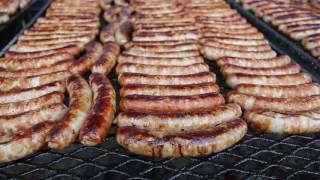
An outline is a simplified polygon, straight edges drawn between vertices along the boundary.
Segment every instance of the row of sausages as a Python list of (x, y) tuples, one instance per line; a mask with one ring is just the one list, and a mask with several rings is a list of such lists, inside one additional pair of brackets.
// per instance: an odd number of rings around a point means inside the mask
[[(301, 72), (301, 67), (285, 55), (277, 55), (262, 34), (222, 0), (211, 1), (207, 0), (132, 0), (128, 3), (120, 0), (111, 1), (107, 0), (66, 0), (56, 0), (47, 11), (45, 16), (38, 19), (34, 25), (23, 33), (0, 61), (0, 141), (4, 143), (0, 145), (0, 162), (7, 162), (21, 158), (37, 151), (45, 145), (58, 150), (66, 148), (78, 138), (82, 144), (91, 146), (101, 143), (106, 137), (113, 121), (116, 109), (116, 94), (106, 75), (111, 71), (117, 62), (116, 72), (121, 86), (120, 95), (120, 113), (114, 122), (118, 127), (116, 137), (118, 143), (130, 152), (148, 156), (171, 157), (207, 155), (221, 151), (240, 141), (247, 133), (247, 122), (252, 127), (263, 131), (284, 134), (310, 133), (319, 131), (318, 115), (320, 86), (313, 82), (309, 74)], [(216, 62), (225, 78), (227, 84), (234, 89), (224, 99), (216, 82), (216, 76), (204, 61), (203, 56)], [(100, 6), (104, 11), (104, 19), (109, 23), (101, 30), (100, 39), (103, 45), (94, 40), (99, 33), (100, 24), (99, 17), (101, 11)], [(65, 91), (69, 97), (68, 108), (66, 104)], [(244, 120), (240, 118), (245, 109)], [(85, 78), (89, 74), (89, 81)], [(120, 54), (120, 46), (123, 50)]]
[[(82, 144), (91, 146), (101, 143), (107, 135), (112, 123), (116, 109), (115, 92), (110, 82), (106, 76), (113, 67), (120, 50), (119, 46), (113, 42), (102, 45), (94, 40), (99, 33), (100, 24), (99, 16), (101, 11), (98, 0), (56, 0), (51, 5), (44, 17), (38, 18), (35, 24), (23, 33), (0, 61), (0, 75), (1, 79), (0, 92), (0, 126), (1, 141), (0, 150), (1, 154), (0, 159), (1, 163), (19, 159), (38, 151), (47, 144), (50, 148), (61, 150), (73, 143), (78, 137)], [(91, 73), (88, 81), (82, 76)], [(66, 92), (69, 98), (65, 98)], [(68, 101), (68, 106), (64, 105)]]
[(280, 31), (289, 36), (293, 39), (298, 41), (302, 41), (303, 46), (307, 49), (310, 50), (313, 55), (319, 58), (320, 56), (320, 32), (319, 28), (320, 24), (319, 13), (319, 8), (320, 6), (319, 1), (314, 0), (308, 1), (295, 1), (267, 0), (258, 1), (256, 0), (241, 0), (240, 1), (246, 9), (251, 10), (258, 16), (262, 18), (266, 22), (272, 23), (273, 26), (277, 27)]
[[(200, 41), (202, 53), (209, 59), (216, 62), (225, 78), (228, 85), (235, 89), (226, 95), (228, 102), (238, 104), (245, 110), (244, 117), (251, 126), (262, 131), (275, 133), (286, 134), (312, 133), (319, 132), (320, 128), (318, 118), (318, 113), (320, 96), (320, 85), (312, 81), (312, 79), (309, 74), (301, 72), (301, 67), (285, 55), (278, 56), (272, 49), (261, 33), (254, 27), (253, 27), (243, 18), (236, 12), (229, 7), (225, 2), (218, 2), (212, 4), (210, 11), (204, 10), (202, 13), (208, 12), (212, 17), (208, 18), (204, 21), (200, 21), (202, 27), (203, 36)], [(202, 11), (199, 6), (196, 11)], [(200, 19), (203, 17), (196, 16)]]
[(120, 107), (122, 111), (116, 119), (118, 130), (116, 136), (119, 144), (131, 152), (148, 156), (171, 157), (206, 155), (221, 151), (235, 144), (246, 134), (247, 128), (246, 122), (240, 119), (241, 109), (237, 104), (225, 104), (225, 98), (220, 94), (219, 87), (216, 83), (216, 76), (212, 73), (200, 54), (198, 40), (201, 35), (199, 29), (195, 24), (195, 19), (187, 15), (182, 4), (176, 1), (134, 0), (129, 4), (134, 7), (136, 13), (132, 20), (134, 29), (131, 41), (124, 46), (125, 50), (120, 55), (116, 69), (121, 86), (120, 95)]

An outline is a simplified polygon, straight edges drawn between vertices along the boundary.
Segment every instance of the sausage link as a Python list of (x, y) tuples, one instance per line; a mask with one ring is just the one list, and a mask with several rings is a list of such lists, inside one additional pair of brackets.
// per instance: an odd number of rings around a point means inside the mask
[(91, 42), (86, 45), (86, 54), (80, 57), (80, 58), (73, 62), (72, 66), (69, 69), (72, 73), (81, 75), (87, 73), (102, 54), (103, 52), (103, 48), (101, 44), (97, 42)]
[(205, 94), (190, 96), (159, 96), (137, 95), (132, 95), (122, 98), (120, 102), (120, 106), (123, 111), (134, 111), (157, 112), (191, 112), (203, 110), (208, 110), (217, 106), (225, 103), (225, 100), (221, 94), (214, 94), (208, 93), (210, 94)]
[(266, 110), (251, 110), (245, 112), (244, 117), (250, 126), (261, 131), (265, 132), (288, 135), (289, 134), (299, 134), (316, 133), (320, 131), (320, 123), (319, 119), (320, 115), (319, 109), (309, 111), (296, 113), (284, 113), (274, 112)]
[(210, 129), (201, 131), (184, 132), (171, 134), (167, 134), (162, 137), (155, 136), (152, 131), (140, 130), (132, 126), (119, 128), (118, 129), (116, 138), (118, 143), (126, 149), (134, 153), (147, 156), (170, 157), (195, 156), (206, 155), (219, 152), (235, 144), (246, 134), (247, 130), (247, 126), (245, 121), (238, 119), (236, 120), (228, 121)]
[(94, 73), (101, 73), (107, 75), (112, 70), (115, 65), (117, 60), (120, 53), (120, 47), (115, 43), (113, 42), (109, 42), (105, 44), (104, 51), (100, 58), (95, 62), (91, 69), (91, 72)]
[(32, 154), (40, 150), (40, 149), (47, 144), (46, 138), (52, 128), (54, 124), (49, 122), (45, 122), (36, 125), (20, 134), (16, 135), (10, 142), (2, 144), (0, 144), (0, 163), (3, 163), (20, 159), (27, 156)]
[(51, 133), (48, 137), (48, 146), (53, 149), (58, 149), (60, 150), (64, 148), (73, 143), (77, 136), (83, 123), (87, 117), (89, 111), (91, 107), (92, 99), (92, 93), (90, 87), (86, 81), (81, 76), (75, 75), (71, 75), (67, 80), (67, 89), (70, 97), (69, 110), (60, 123), (53, 129)]
[(276, 112), (291, 112), (306, 111), (313, 110), (319, 108), (320, 108), (320, 96), (318, 95), (311, 96), (307, 97), (287, 98), (277, 98), (259, 97), (239, 93), (235, 92), (230, 92), (227, 98), (228, 102), (232, 103), (236, 103), (238, 104), (243, 108), (247, 110), (254, 109), (264, 109)]
[(121, 112), (118, 116), (116, 120), (118, 127), (134, 126), (139, 129), (144, 129), (150, 131), (157, 131), (172, 132), (187, 131), (202, 130), (211, 128), (217, 125), (240, 117), (242, 113), (239, 105), (233, 104), (228, 104), (226, 105), (218, 106), (210, 110), (206, 111), (192, 112), (184, 113), (172, 113), (160, 112), (156, 113), (134, 112), (135, 111), (127, 112)]
[(99, 144), (105, 139), (110, 129), (115, 115), (116, 107), (116, 97), (115, 91), (112, 86), (112, 85), (105, 75), (100, 73), (94, 73), (90, 75), (90, 82), (93, 93), (94, 99), (93, 105), (88, 116), (83, 125), (80, 131), (79, 138), (82, 144), (92, 146)]
[(149, 75), (133, 73), (124, 73), (119, 76), (119, 83), (123, 86), (131, 84), (136, 84), (157, 85), (178, 85), (197, 84), (202, 83), (215, 82), (216, 81), (216, 77), (214, 73), (210, 72), (206, 72), (204, 73), (195, 74), (189, 75), (177, 75), (179, 76), (171, 75), (167, 76), (161, 75)]

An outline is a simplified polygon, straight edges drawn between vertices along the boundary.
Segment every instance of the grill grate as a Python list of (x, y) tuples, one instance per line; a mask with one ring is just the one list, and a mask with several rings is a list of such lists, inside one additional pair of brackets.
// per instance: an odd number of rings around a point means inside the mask
[[(101, 145), (94, 147), (86, 147), (77, 142), (66, 149), (62, 151), (57, 152), (45, 149), (30, 157), (11, 163), (0, 165), (0, 178), (34, 179), (36, 177), (39, 179), (49, 178), (50, 179), (86, 179), (90, 177), (97, 179), (190, 179), (194, 180), (203, 178), (222, 179), (304, 179), (320, 179), (320, 135), (310, 135), (306, 136), (300, 135), (288, 136), (284, 136), (262, 133), (250, 129), (248, 133), (239, 143), (223, 152), (210, 156), (194, 158), (168, 158), (164, 159), (160, 158), (145, 157), (129, 153), (118, 145), (115, 138), (116, 127), (113, 126), (109, 136)], [(281, 53), (288, 53), (289, 50), (293, 58), (299, 60), (301, 54), (296, 55), (297, 51), (291, 52), (289, 48), (280, 43), (281, 39), (274, 38), (279, 42), (270, 39), (274, 49)], [(207, 62), (211, 68), (217, 75), (217, 82), (221, 88), (222, 94), (228, 93), (229, 88), (225, 86), (223, 78), (214, 63)], [(116, 74), (113, 70), (109, 77), (118, 93), (120, 87), (118, 83)], [(308, 61), (302, 65), (306, 70), (312, 73), (316, 77), (320, 77), (313, 70), (313, 65)], [(268, 38), (271, 37), (265, 32)], [(258, 26), (261, 31), (262, 26)], [(272, 37), (278, 37), (276, 34)]]
[(189, 179), (211, 178), (224, 179), (228, 178), (235, 179), (249, 178), (274, 179), (280, 178), (299, 179), (305, 178), (310, 179), (319, 179), (320, 175), (320, 142), (319, 135), (307, 136), (293, 136), (285, 137), (261, 133), (251, 130), (240, 143), (225, 151), (211, 156), (196, 158), (180, 158), (166, 159), (145, 157), (137, 155), (129, 154), (116, 143), (115, 136), (115, 128), (112, 128), (112, 134), (104, 143), (96, 147), (85, 147), (77, 143), (73, 145), (61, 152), (55, 152), (48, 150), (44, 150), (36, 155), (26, 159), (5, 165), (0, 166), (0, 177), (7, 178), (22, 178), (31, 179), (35, 177), (42, 178), (63, 179), (79, 179), (83, 178), (94, 177), (98, 179), (143, 178)]
[[(116, 127), (113, 126), (109, 136), (102, 144), (96, 147), (86, 147), (77, 142), (64, 150), (55, 152), (48, 149), (45, 149), (31, 157), (11, 163), (0, 166), (0, 178), (18, 178), (33, 179), (34, 177), (56, 179), (80, 179), (92, 177), (96, 179), (123, 179), (127, 178), (138, 179), (199, 179), (203, 178), (226, 179), (241, 179), (245, 178), (254, 179), (280, 179), (284, 178), (295, 179), (309, 178), (320, 179), (320, 135), (314, 135), (304, 136), (300, 135), (290, 136), (282, 136), (263, 133), (253, 130), (249, 130), (248, 134), (237, 144), (229, 149), (220, 153), (209, 156), (194, 158), (154, 158), (141, 156), (129, 153), (118, 145), (115, 138)], [(221, 87), (222, 94), (228, 92), (229, 88), (225, 87), (223, 83), (223, 79), (217, 68), (212, 62), (207, 62), (217, 75), (218, 79), (218, 83)], [(109, 75), (115, 88), (119, 90), (119, 85), (114, 71)]]

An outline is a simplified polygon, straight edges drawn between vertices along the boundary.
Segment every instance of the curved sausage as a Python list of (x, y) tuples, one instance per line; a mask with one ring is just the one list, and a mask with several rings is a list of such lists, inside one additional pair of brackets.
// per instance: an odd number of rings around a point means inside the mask
[(207, 33), (213, 33), (228, 32), (228, 30), (230, 34), (247, 34), (256, 33), (259, 31), (254, 27), (249, 27), (240, 29), (236, 28), (235, 29), (231, 27), (227, 26), (217, 26), (211, 25), (213, 26), (204, 26), (200, 29), (204, 32)]
[(180, 58), (191, 57), (200, 56), (200, 51), (199, 53), (198, 49), (194, 50), (178, 51), (166, 52), (157, 52), (145, 51), (133, 50), (129, 49), (129, 50), (123, 52), (122, 54), (125, 55), (137, 56), (144, 57), (152, 57), (169, 58)]
[(84, 48), (82, 44), (77, 44), (79, 45), (70, 45), (60, 48), (49, 50), (42, 51), (36, 52), (14, 52), (9, 50), (9, 51), (5, 53), (5, 58), (12, 59), (32, 58), (34, 58), (49, 55), (59, 53), (68, 53), (72, 56), (75, 56), (79, 54), (83, 49)]
[(169, 66), (151, 65), (135, 64), (129, 63), (125, 63), (123, 64), (118, 64), (116, 71), (118, 74), (127, 73), (138, 73), (150, 75), (185, 75), (196, 74), (204, 72), (209, 72), (209, 67), (208, 65), (204, 63), (200, 63), (191, 65), (183, 66)]
[(53, 126), (53, 123), (48, 122), (44, 122), (36, 125), (20, 134), (16, 135), (10, 142), (2, 144), (0, 144), (0, 163), (2, 163), (16, 160), (32, 154), (36, 152), (46, 145), (46, 138), (50, 131)]
[(197, 40), (171, 40), (169, 41), (132, 41), (126, 44), (125, 47), (126, 49), (130, 49), (131, 47), (138, 46), (151, 46), (155, 48), (157, 48), (163, 46), (167, 47), (168, 46), (175, 46), (177, 47), (183, 45), (189, 44), (193, 44), (199, 46)]
[(34, 110), (26, 112), (20, 114), (5, 116), (0, 116), (0, 134), (14, 134), (25, 130), (30, 128), (35, 125), (46, 121), (55, 122), (61, 120), (66, 113), (68, 109), (65, 105), (61, 103), (56, 103), (58, 104), (54, 104), (42, 107), (39, 109)]
[(51, 50), (62, 49), (68, 46), (76, 44), (81, 44), (80, 42), (76, 41), (68, 43), (55, 44), (43, 45), (22, 45), (16, 44), (10, 47), (9, 51), (18, 52), (27, 53), (32, 52), (30, 53), (35, 52)]
[[(83, 43), (87, 43), (92, 39), (92, 35), (81, 35), (79, 36), (73, 37), (55, 38), (39, 39), (27, 40), (23, 40), (19, 39), (16, 44), (19, 45), (31, 46), (35, 46), (44, 45), (42, 46), (51, 45), (55, 45), (69, 43), (76, 42)], [(47, 27), (46, 29), (48, 29)]]
[(19, 90), (28, 89), (40, 86), (51, 83), (55, 81), (60, 81), (64, 82), (66, 78), (70, 76), (71, 75), (69, 72), (65, 71), (59, 71), (61, 72), (57, 72), (46, 74), (35, 76), (28, 77), (10, 78), (6, 78), (0, 79), (0, 91), (4, 91), (2, 92), (8, 91), (12, 91)]
[(101, 73), (107, 75), (112, 70), (115, 65), (117, 60), (120, 53), (120, 46), (113, 42), (107, 42), (105, 45), (103, 54), (101, 56), (94, 64), (91, 69), (91, 72), (94, 73)]
[(167, 27), (165, 26), (156, 28), (154, 27), (143, 27), (139, 26), (135, 28), (135, 32), (137, 33), (141, 33), (156, 32), (171, 32), (187, 30), (191, 31), (198, 30), (199, 28), (199, 27), (192, 25), (178, 25), (176, 26)]
[(245, 46), (256, 46), (265, 45), (269, 45), (268, 41), (264, 39), (255, 40), (247, 39), (239, 39), (224, 37), (219, 37), (215, 38), (204, 38), (208, 41), (214, 41), (219, 43), (232, 45)]
[(90, 75), (90, 82), (93, 93), (94, 100), (93, 101), (93, 105), (88, 116), (80, 130), (79, 138), (82, 144), (90, 146), (96, 145), (101, 143), (106, 137), (110, 129), (115, 115), (116, 107), (116, 97), (115, 91), (112, 86), (112, 85), (105, 75), (100, 73), (94, 73)]
[(289, 86), (266, 86), (262, 85), (246, 84), (242, 84), (238, 85), (235, 89), (237, 92), (245, 94), (254, 96), (258, 96), (274, 98), (287, 98), (302, 97), (306, 97), (316, 95), (320, 95), (320, 85), (316, 83), (308, 83), (306, 84), (295, 85)]
[(87, 44), (85, 50), (86, 48), (86, 54), (82, 56), (78, 59), (74, 61), (72, 65), (69, 69), (72, 73), (77, 74), (84, 74), (90, 70), (92, 66), (98, 59), (102, 54), (103, 52), (103, 48), (101, 44), (97, 42), (93, 41), (93, 42)]
[(48, 146), (53, 149), (58, 149), (60, 150), (64, 148), (73, 143), (77, 136), (83, 123), (87, 117), (91, 107), (92, 99), (92, 93), (90, 87), (86, 81), (81, 76), (75, 75), (71, 75), (67, 80), (67, 88), (70, 98), (69, 106), (69, 110), (62, 120), (53, 130), (48, 138)]
[(52, 65), (44, 67), (38, 68), (27, 69), (23, 69), (15, 71), (12, 71), (5, 69), (0, 70), (0, 77), (5, 78), (11, 78), (26, 77), (35, 76), (53, 73), (55, 72), (66, 71), (72, 65), (72, 61), (70, 60), (65, 60), (67, 61), (62, 61)]
[(200, 44), (205, 46), (221, 48), (221, 49), (225, 49), (237, 51), (243, 51), (254, 52), (258, 52), (272, 50), (270, 45), (266, 44), (260, 45), (256, 45), (252, 46), (248, 45), (237, 45), (227, 44), (215, 41), (211, 39), (211, 40), (204, 38), (199, 40)]
[(220, 94), (214, 94), (208, 93), (210, 94), (205, 94), (190, 96), (159, 96), (137, 95), (133, 95), (127, 96), (122, 98), (120, 102), (120, 106), (123, 111), (133, 111), (156, 112), (191, 112), (203, 110), (208, 110), (225, 103), (224, 97)]
[(160, 112), (156, 113), (134, 112), (135, 111), (127, 112), (121, 112), (118, 116), (116, 120), (118, 127), (134, 126), (139, 129), (142, 129), (150, 131), (163, 131), (173, 133), (171, 132), (187, 131), (202, 130), (211, 128), (219, 124), (235, 119), (240, 118), (241, 114), (241, 109), (239, 105), (233, 104), (225, 104), (227, 105), (218, 106), (212, 109), (207, 111), (175, 113)]
[(181, 58), (172, 58), (152, 57), (144, 57), (128, 55), (124, 55), (122, 54), (118, 59), (117, 61), (119, 64), (126, 63), (144, 64), (149, 65), (154, 65), (173, 66), (183, 66), (190, 65), (198, 63), (204, 63), (204, 59), (200, 56), (189, 57)]
[(205, 72), (205, 73), (194, 74), (190, 75), (181, 75), (177, 76), (173, 75), (166, 76), (162, 75), (149, 75), (133, 73), (124, 73), (119, 76), (119, 82), (122, 86), (132, 84), (136, 84), (157, 85), (180, 85), (195, 84), (211, 82), (215, 82), (216, 81), (216, 77), (214, 73), (209, 72)]
[[(247, 23), (241, 19), (240, 21), (240, 19), (232, 21), (227, 21), (221, 20), (223, 21), (212, 19), (206, 19), (204, 20), (200, 20), (197, 26), (201, 27), (204, 31), (213, 29), (214, 31), (219, 30), (224, 30), (225, 32), (230, 31), (237, 31), (237, 33), (242, 33), (251, 28), (253, 28), (253, 26), (252, 25)], [(252, 31), (252, 33), (257, 32), (259, 31)], [(243, 30), (245, 31), (242, 31)]]
[[(68, 36), (75, 35), (75, 34), (79, 36), (86, 34), (95, 35), (97, 35), (99, 31), (98, 32), (98, 28), (84, 27), (80, 26), (81, 28), (76, 27), (72, 27), (68, 28), (69, 27), (63, 27), (59, 29), (55, 28), (53, 28), (49, 29), (49, 28), (42, 30), (30, 29), (32, 30), (26, 30), (24, 33), (24, 35), (31, 36), (43, 36), (47, 35), (49, 37), (53, 35), (57, 35)], [(22, 47), (17, 46), (13, 48), (13, 49), (17, 51), (22, 51), (33, 50), (29, 48), (27, 49), (22, 49)], [(45, 47), (51, 49), (54, 47)], [(37, 49), (40, 50), (40, 49), (41, 48)], [(74, 24), (73, 26), (75, 26)], [(76, 40), (75, 42), (77, 42)]]
[(173, 85), (169, 86), (159, 85), (140, 85), (142, 84), (134, 85), (127, 85), (120, 89), (120, 96), (123, 97), (130, 95), (140, 95), (161, 96), (186, 96), (202, 94), (211, 93), (219, 93), (219, 86), (213, 82), (209, 82), (211, 83), (194, 84), (186, 85)]
[(239, 58), (225, 57), (221, 58), (217, 61), (217, 65), (220, 67), (221, 67), (228, 64), (242, 67), (261, 68), (271, 68), (283, 66), (288, 64), (292, 62), (291, 61), (290, 57), (286, 55), (281, 55), (283, 56), (278, 56), (274, 58), (266, 59), (251, 59)]
[(264, 110), (254, 110), (246, 111), (244, 117), (250, 126), (261, 131), (279, 134), (286, 134), (284, 135), (293, 134), (299, 134), (316, 133), (320, 131), (320, 120), (319, 122), (320, 113), (318, 109), (312, 111), (293, 113), (283, 113), (275, 112)]
[(66, 53), (58, 53), (60, 54), (55, 54), (43, 56), (39, 58), (40, 57), (35, 58), (17, 59), (9, 59), (5, 58), (0, 60), (0, 67), (14, 71), (15, 70), (27, 69), (44, 67), (45, 66), (49, 66), (57, 63), (63, 61), (67, 60), (71, 60), (73, 58), (70, 54)]
[(320, 108), (320, 96), (318, 95), (310, 96), (306, 97), (288, 98), (274, 98), (264, 97), (254, 96), (243, 94), (236, 92), (232, 92), (228, 93), (227, 100), (231, 103), (237, 103), (243, 108), (247, 110), (254, 109), (264, 109), (276, 112), (289, 112), (306, 111), (315, 109)]
[(301, 68), (297, 63), (292, 63), (282, 66), (270, 68), (260, 68), (242, 67), (234, 65), (226, 65), (221, 68), (221, 70), (222, 74), (226, 75), (231, 74), (243, 74), (262, 75), (285, 75), (296, 74), (300, 72)]
[(22, 113), (38, 109), (44, 106), (46, 106), (57, 103), (62, 103), (64, 99), (64, 93), (58, 92), (52, 92), (54, 93), (47, 94), (34, 99), (16, 102), (13, 102), (4, 104), (0, 104), (0, 116), (9, 115), (13, 115)]
[(226, 84), (233, 88), (240, 84), (246, 84), (267, 85), (281, 86), (292, 85), (298, 85), (312, 82), (312, 79), (310, 75), (305, 73), (297, 73), (299, 74), (285, 75), (280, 75), (276, 76), (270, 75), (271, 76), (265, 75), (259, 75), (239, 74), (231, 74), (226, 76)]
[[(50, 41), (58, 39), (69, 38), (75, 38), (80, 36), (81, 37), (89, 37), (90, 39), (94, 39), (96, 35), (93, 33), (87, 32), (81, 33), (77, 32), (79, 33), (69, 34), (57, 34), (51, 33), (53, 34), (37, 35), (23, 35), (19, 37), (19, 40), (24, 41), (35, 42), (40, 41), (44, 41), (41, 43), (45, 43), (46, 41)], [(55, 24), (53, 24), (47, 27), (50, 28), (52, 27), (50, 26), (55, 26)], [(46, 26), (45, 26), (41, 28), (47, 28)], [(88, 26), (87, 24), (86, 26)]]
[(174, 40), (172, 41), (187, 40), (197, 40), (201, 37), (200, 36), (198, 31), (183, 31), (179, 32), (173, 32), (155, 33), (142, 33), (136, 34), (134, 35), (132, 40), (135, 41), (169, 41)]
[(228, 38), (243, 39), (260, 40), (264, 39), (264, 38), (263, 34), (259, 32), (255, 33), (238, 34), (237, 32), (206, 32), (202, 32), (203, 37), (205, 38), (209, 37), (207, 38)]
[(262, 59), (266, 59), (273, 58), (277, 56), (276, 52), (275, 52), (272, 50), (261, 51), (257, 52), (253, 51), (247, 51), (231, 50), (223, 48), (218, 47), (206, 46), (202, 46), (202, 48), (200, 48), (201, 53), (207, 58), (210, 60), (216, 60), (220, 58), (228, 56), (229, 57), (243, 58)]
[(116, 30), (115, 33), (115, 38), (116, 42), (120, 45), (123, 45), (129, 42), (131, 39), (132, 34), (133, 30), (133, 23), (131, 21), (127, 20), (127, 21), (122, 22)]
[(41, 96), (54, 92), (59, 92), (64, 93), (65, 91), (65, 86), (64, 82), (58, 81), (36, 87), (32, 88), (14, 91), (6, 92), (0, 92), (0, 104), (16, 102), (28, 100), (40, 97)]
[(134, 153), (148, 156), (171, 157), (191, 156), (195, 156), (206, 155), (214, 153), (219, 152), (235, 144), (246, 134), (247, 130), (247, 126), (245, 121), (237, 119), (216, 126), (207, 130), (197, 131), (185, 132), (170, 134), (166, 134), (161, 137), (153, 134), (153, 132), (144, 130), (140, 130), (134, 127), (123, 127), (118, 129), (116, 138), (118, 143), (126, 149)]
[(138, 29), (153, 28), (166, 27), (171, 28), (169, 27), (183, 26), (187, 26), (192, 25), (195, 23), (193, 22), (187, 22), (187, 21), (185, 22), (173, 20), (172, 22), (170, 21), (166, 22), (162, 22), (158, 23), (157, 22), (153, 22), (154, 20), (154, 18), (152, 22), (148, 21), (145, 23), (137, 23), (135, 20), (134, 29)]
[(130, 48), (130, 50), (136, 51), (159, 52), (170, 52), (189, 51), (193, 51), (198, 50), (199, 46), (198, 44), (194, 43), (185, 43), (170, 45), (165, 44), (161, 45), (143, 44), (136, 44), (133, 42), (126, 45), (126, 48)]

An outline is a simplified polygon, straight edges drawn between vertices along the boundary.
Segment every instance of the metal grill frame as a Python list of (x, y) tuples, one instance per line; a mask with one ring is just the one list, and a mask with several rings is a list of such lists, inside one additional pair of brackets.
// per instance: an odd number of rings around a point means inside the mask
[(9, 47), (7, 43), (11, 42), (12, 38), (15, 38), (17, 34), (18, 33), (27, 26), (28, 26), (29, 23), (33, 21), (34, 17), (36, 17), (38, 12), (42, 9), (46, 7), (46, 5), (51, 1), (45, 0), (32, 0), (29, 4), (22, 9), (19, 10), (16, 14), (12, 16), (8, 22), (4, 24), (0, 24), (0, 35), (1, 33), (0, 50), (1, 48), (0, 55), (7, 49), (4, 47)]
[[(47, 148), (39, 152), (32, 156), (10, 163), (0, 165), (0, 178), (25, 179), (128, 179), (237, 179), (320, 179), (320, 135), (303, 135), (283, 136), (260, 132), (250, 129), (247, 135), (236, 145), (222, 152), (209, 156), (194, 158), (156, 158), (137, 155), (128, 152), (117, 144), (115, 138), (116, 126), (113, 126), (109, 136), (102, 144), (95, 147), (86, 147), (77, 142), (66, 149), (62, 151), (53, 151)], [(311, 56), (298, 45), (292, 46), (292, 42), (284, 37), (267, 24), (255, 17), (232, 0), (227, 1), (264, 34), (271, 44), (274, 49), (280, 54), (288, 54), (308, 72), (313, 75), (314, 79), (319, 82), (320, 76), (317, 72), (320, 63)], [(214, 63), (207, 61), (212, 71), (217, 74), (217, 82), (221, 88), (222, 95), (231, 90), (225, 85), (223, 77)], [(120, 88), (114, 69), (109, 76), (117, 92)], [(38, 13), (26, 28), (30, 27), (37, 17), (42, 16), (44, 10)], [(8, 47), (14, 43), (22, 31), (9, 43)]]

